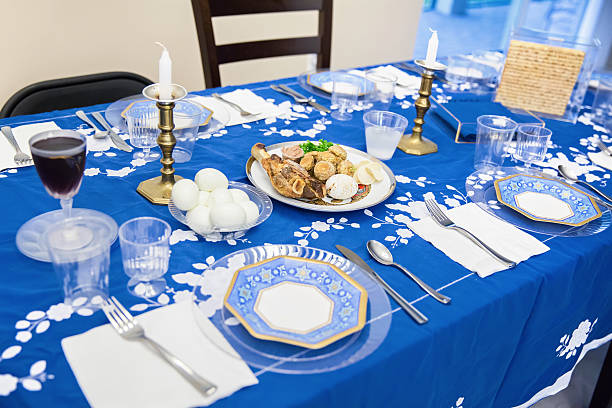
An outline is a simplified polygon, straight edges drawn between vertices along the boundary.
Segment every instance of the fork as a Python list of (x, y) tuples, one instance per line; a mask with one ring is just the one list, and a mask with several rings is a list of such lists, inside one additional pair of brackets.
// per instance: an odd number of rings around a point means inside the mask
[(452, 229), (459, 232), (488, 253), (490, 255), (498, 260), (508, 268), (512, 268), (516, 266), (516, 263), (500, 254), (467, 230), (457, 225), (444, 214), (436, 202), (431, 199), (426, 199), (425, 202), (427, 208), (433, 220), (439, 225), (446, 228)]
[(13, 134), (12, 129), (8, 126), (3, 126), (0, 130), (4, 135), (12, 146), (13, 146), (16, 151), (16, 153), (13, 158), (14, 162), (19, 166), (28, 165), (32, 163), (32, 158), (23, 152), (20, 148)]
[(217, 391), (217, 386), (211, 383), (197, 374), (194, 370), (185, 363), (159, 344), (150, 338), (146, 336), (143, 328), (136, 320), (113, 295), (102, 304), (103, 310), (109, 321), (118, 333), (124, 338), (130, 340), (136, 339), (144, 341), (147, 345), (155, 351), (167, 362), (172, 366), (199, 391), (206, 396), (210, 396)]
[(598, 148), (604, 153), (609, 156), (612, 156), (612, 151), (599, 139), (598, 138), (596, 143)]
[(239, 111), (241, 116), (253, 116), (254, 114), (250, 112), (247, 111), (237, 104), (226, 99), (219, 94), (217, 93), (213, 93), (212, 96), (228, 104), (234, 108)]
[(309, 102), (309, 99), (301, 95), (299, 97), (295, 94), (284, 89), (279, 87), (279, 86), (273, 84), (269, 87), (274, 90), (278, 92), (292, 97), (296, 103), (304, 104)]
[(85, 122), (91, 127), (94, 129), (94, 138), (101, 139), (105, 138), (108, 134), (110, 132), (106, 131), (103, 131), (97, 128), (97, 127), (86, 115), (83, 110), (79, 110), (75, 113), (78, 118), (79, 118)]

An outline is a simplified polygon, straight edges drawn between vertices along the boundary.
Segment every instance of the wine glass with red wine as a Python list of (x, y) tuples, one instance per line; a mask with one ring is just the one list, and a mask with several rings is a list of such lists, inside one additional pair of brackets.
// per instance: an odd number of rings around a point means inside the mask
[[(115, 221), (108, 215), (96, 210), (83, 208), (72, 208), (73, 197), (78, 193), (83, 177), (86, 160), (86, 138), (77, 131), (60, 129), (38, 133), (29, 140), (30, 151), (38, 174), (46, 190), (51, 196), (60, 200), (62, 209), (49, 211), (31, 218), (18, 229), (16, 236), (17, 249), (24, 255), (43, 262), (51, 262), (49, 245), (58, 250), (82, 252), (92, 244), (110, 238), (112, 244), (117, 236), (118, 227)], [(93, 217), (98, 221), (92, 222)]]
[(86, 138), (78, 132), (69, 130), (53, 130), (40, 133), (32, 137), (29, 142), (33, 160), (38, 174), (46, 190), (52, 197), (59, 199), (66, 218), (70, 217), (73, 198), (77, 193), (80, 187), (84, 170), (86, 158)]
[[(82, 181), (86, 158), (86, 138), (78, 132), (70, 130), (52, 130), (37, 134), (30, 139), (30, 149), (37, 172), (47, 192), (53, 197), (60, 200), (64, 218), (71, 218), (73, 198), (78, 192)], [(65, 250), (74, 250), (85, 246), (93, 240), (93, 231), (83, 225), (50, 232), (50, 237), (55, 247)]]

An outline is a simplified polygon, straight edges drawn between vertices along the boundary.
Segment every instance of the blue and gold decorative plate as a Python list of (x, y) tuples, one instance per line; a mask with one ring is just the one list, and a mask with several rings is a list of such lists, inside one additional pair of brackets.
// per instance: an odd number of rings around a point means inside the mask
[(529, 218), (538, 221), (562, 224), (573, 226), (580, 226), (601, 217), (602, 213), (593, 198), (589, 195), (559, 180), (523, 174), (515, 174), (495, 181), (495, 189), (498, 201)]
[[(319, 72), (308, 74), (306, 80), (309, 85), (330, 94), (332, 93), (333, 87), (334, 77), (341, 75), (350, 75), (356, 78), (360, 78), (359, 76), (353, 75), (340, 71), (319, 71)], [(358, 94), (359, 98), (373, 90), (375, 84), (370, 81), (367, 81), (362, 77), (362, 86)]]
[(319, 349), (363, 328), (366, 319), (367, 293), (363, 287), (335, 266), (324, 262), (310, 259), (287, 256), (279, 256), (238, 269), (234, 275), (224, 299), (225, 306), (242, 324), (252, 336), (260, 339), (277, 341), (313, 349)]

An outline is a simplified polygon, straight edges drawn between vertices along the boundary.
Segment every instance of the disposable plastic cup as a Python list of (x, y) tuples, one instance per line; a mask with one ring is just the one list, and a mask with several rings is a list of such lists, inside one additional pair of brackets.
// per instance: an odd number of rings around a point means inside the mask
[(157, 296), (166, 289), (166, 281), (162, 277), (168, 270), (170, 254), (169, 241), (171, 230), (169, 224), (162, 220), (152, 217), (139, 217), (127, 221), (119, 227), (119, 237), (124, 271), (131, 278), (128, 284), (128, 290), (134, 295), (146, 298)]
[(367, 153), (381, 160), (390, 160), (408, 124), (408, 120), (403, 116), (387, 111), (372, 110), (365, 113), (363, 117), (365, 132)]
[(477, 133), (474, 160), (474, 167), (478, 169), (499, 167), (503, 165), (509, 142), (511, 141), (517, 127), (517, 123), (507, 117), (494, 115), (484, 115), (477, 118)]
[[(110, 256), (110, 246), (115, 234), (112, 227), (105, 218), (90, 216), (80, 216), (62, 220), (50, 226), (43, 236), (49, 251), (53, 266), (61, 284), (64, 294), (64, 302), (82, 315), (86, 315), (101, 307), (103, 300), (108, 296)], [(80, 242), (80, 245), (72, 245), (68, 247), (62, 244), (68, 239), (72, 242)]]

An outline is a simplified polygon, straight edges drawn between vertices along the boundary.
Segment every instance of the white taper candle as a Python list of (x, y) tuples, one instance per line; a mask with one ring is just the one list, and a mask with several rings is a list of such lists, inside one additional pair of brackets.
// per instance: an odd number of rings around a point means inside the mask
[(170, 84), (172, 84), (172, 61), (168, 52), (165, 46), (159, 42), (155, 43), (163, 48), (158, 67), (159, 72), (159, 98), (162, 100), (168, 100), (172, 99)]
[(430, 28), (430, 30), (432, 34), (429, 40), (428, 45), (427, 51), (426, 58), (425, 60), (426, 64), (430, 65), (436, 62), (437, 53), (438, 47), (438, 42), (439, 44), (438, 38), (437, 31)]

